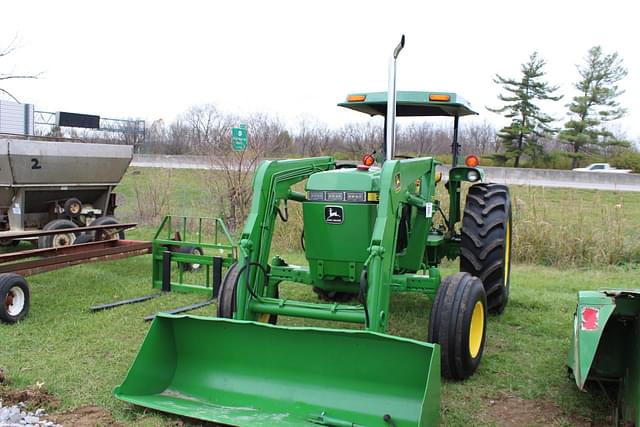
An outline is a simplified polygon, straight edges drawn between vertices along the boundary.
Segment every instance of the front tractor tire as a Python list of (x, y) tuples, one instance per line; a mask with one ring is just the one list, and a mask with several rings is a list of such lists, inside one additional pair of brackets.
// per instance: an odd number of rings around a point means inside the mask
[(480, 278), (485, 288), (489, 313), (498, 315), (503, 312), (508, 302), (510, 285), (511, 243), (512, 214), (508, 187), (500, 184), (480, 183), (470, 187), (466, 200), (462, 223), (460, 259), (460, 270)]
[(463, 380), (474, 374), (481, 361), (486, 339), (487, 301), (483, 285), (480, 279), (467, 273), (462, 272), (449, 276), (442, 280), (435, 297), (429, 318), (428, 342), (437, 343), (441, 345), (441, 363), (442, 375), (446, 378), (454, 380)]
[[(236, 304), (236, 291), (239, 280), (239, 272), (238, 264), (236, 262), (230, 266), (225, 275), (219, 288), (217, 298), (218, 302), (217, 309), (217, 317), (224, 318), (232, 319), (235, 312)], [(277, 324), (277, 315), (273, 314), (261, 314), (256, 321), (264, 323)], [(278, 297), (278, 293), (276, 289), (276, 298)]]

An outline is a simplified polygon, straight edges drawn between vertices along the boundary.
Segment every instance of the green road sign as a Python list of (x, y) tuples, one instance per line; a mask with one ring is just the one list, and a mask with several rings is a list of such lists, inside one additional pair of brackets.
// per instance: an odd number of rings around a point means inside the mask
[(246, 125), (240, 125), (240, 127), (232, 128), (232, 148), (236, 151), (241, 151), (246, 149), (247, 145), (247, 132)]

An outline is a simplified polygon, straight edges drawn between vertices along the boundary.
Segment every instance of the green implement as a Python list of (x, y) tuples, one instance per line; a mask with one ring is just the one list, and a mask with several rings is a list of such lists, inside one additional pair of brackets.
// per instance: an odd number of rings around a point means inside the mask
[[(306, 422), (330, 426), (433, 426), (439, 424), (440, 376), (463, 381), (475, 373), (484, 353), (488, 314), (501, 314), (508, 302), (511, 231), (511, 204), (507, 187), (485, 182), (476, 156), (469, 156), (464, 166), (458, 162), (458, 118), (475, 113), (454, 93), (402, 92), (395, 102), (395, 67), (387, 97), (374, 93), (349, 96), (344, 106), (373, 114), (384, 114), (387, 133), (383, 156), (376, 165), (373, 153), (365, 155), (361, 164), (338, 165), (333, 157), (262, 161), (254, 176), (252, 204), (237, 244), (237, 261), (229, 266), (218, 290), (217, 316), (224, 319), (161, 317), (156, 319), (126, 380), (116, 391), (116, 397), (139, 405), (181, 415), (237, 425), (300, 425)], [(403, 115), (453, 117), (453, 162), (445, 184), (434, 157), (404, 158), (393, 155), (395, 107)], [(387, 335), (393, 292), (417, 292), (433, 299), (428, 325), (421, 331), (426, 343)], [(277, 219), (299, 232), (306, 262), (296, 266), (271, 251)], [(361, 330), (273, 327), (281, 317), (343, 322), (359, 326)], [(317, 294), (318, 300), (288, 298), (289, 286), (303, 286)], [(443, 278), (438, 265), (445, 259), (460, 259), (459, 272)], [(289, 222), (288, 207), (297, 204), (303, 223)], [(470, 183), (466, 206), (461, 210), (462, 183)], [(448, 203), (440, 203), (436, 189), (439, 184), (448, 194)], [(404, 37), (394, 52), (394, 61), (404, 44)]]
[[(116, 397), (130, 403), (214, 422), (242, 426), (296, 426), (317, 424), (331, 426), (421, 426), (434, 425), (439, 415), (439, 351), (437, 345), (365, 331), (284, 327), (234, 320), (160, 314), (155, 318), (147, 337), (124, 383), (113, 390)], [(216, 346), (203, 345), (206, 341)]]
[(638, 337), (640, 333), (640, 289), (619, 289), (621, 290), (583, 291), (578, 292), (578, 304), (575, 312), (572, 344), (568, 356), (568, 367), (579, 389), (587, 390), (592, 383), (600, 390), (605, 390), (612, 395), (617, 403), (615, 409), (615, 426), (629, 426), (640, 425), (640, 341)]

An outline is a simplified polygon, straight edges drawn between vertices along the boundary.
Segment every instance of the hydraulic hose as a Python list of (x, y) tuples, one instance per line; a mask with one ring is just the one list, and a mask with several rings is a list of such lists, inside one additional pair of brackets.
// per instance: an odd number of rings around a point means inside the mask
[(250, 269), (249, 271), (250, 266), (254, 265), (260, 268), (263, 274), (264, 278), (264, 283), (267, 284), (268, 282), (268, 272), (266, 268), (261, 264), (257, 262), (252, 262), (248, 261), (248, 258), (245, 258), (245, 263), (238, 272), (234, 285), (234, 289), (236, 288), (239, 280), (243, 272), (247, 269), (247, 274), (246, 289), (254, 299), (259, 300), (261, 299), (255, 292), (249, 283), (250, 273)]
[(359, 291), (358, 300), (363, 306), (365, 314), (365, 327), (369, 327), (369, 316), (367, 304), (368, 280), (368, 274), (365, 266), (362, 271), (360, 278), (359, 285)]

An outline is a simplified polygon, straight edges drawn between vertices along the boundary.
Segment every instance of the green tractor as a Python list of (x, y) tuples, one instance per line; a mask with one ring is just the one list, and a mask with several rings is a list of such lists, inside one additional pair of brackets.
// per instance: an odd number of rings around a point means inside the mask
[[(473, 156), (463, 165), (459, 157), (458, 118), (477, 113), (456, 93), (430, 92), (395, 92), (395, 62), (405, 38), (393, 54), (389, 92), (351, 94), (340, 106), (368, 114), (385, 116), (386, 139), (380, 168), (366, 155), (362, 165), (338, 165), (332, 157), (263, 161), (254, 177), (252, 206), (240, 238), (238, 261), (227, 270), (218, 293), (218, 318), (158, 315), (126, 379), (114, 392), (118, 398), (139, 405), (186, 416), (235, 425), (271, 425), (388, 426), (433, 425), (439, 421), (440, 375), (461, 381), (474, 373), (480, 363), (485, 343), (487, 315), (504, 311), (509, 295), (511, 208), (508, 189), (504, 185), (482, 183), (484, 175)], [(398, 159), (394, 156), (395, 116), (452, 116), (454, 125), (453, 162), (444, 185), (434, 157)], [(384, 334), (389, 324), (389, 305), (391, 292), (418, 292), (434, 298), (424, 342)], [(306, 266), (292, 265), (279, 256), (270, 257), (275, 222), (288, 203), (302, 203)], [(361, 324), (361, 330), (275, 326), (280, 315)], [(285, 281), (311, 287), (327, 302), (297, 301), (279, 296), (279, 284)], [(443, 278), (438, 267), (442, 260), (460, 258), (460, 272)], [(436, 185), (446, 186), (450, 208), (447, 214), (436, 197)], [(471, 182), (464, 209), (461, 213), (461, 190), (463, 182)], [(294, 185), (306, 181), (304, 193), (294, 190)]]

